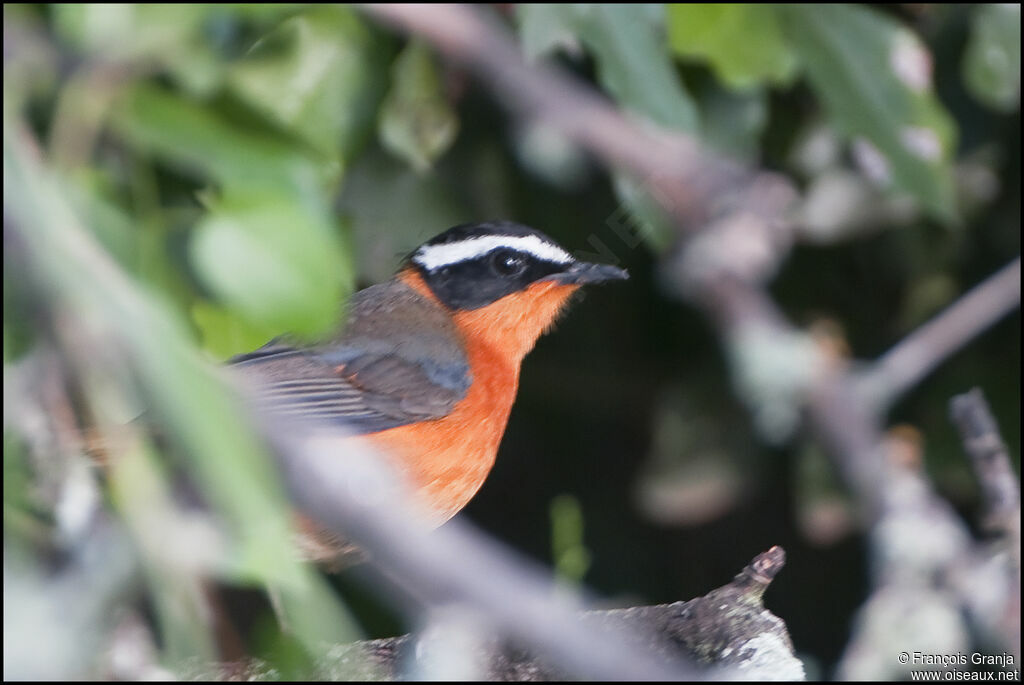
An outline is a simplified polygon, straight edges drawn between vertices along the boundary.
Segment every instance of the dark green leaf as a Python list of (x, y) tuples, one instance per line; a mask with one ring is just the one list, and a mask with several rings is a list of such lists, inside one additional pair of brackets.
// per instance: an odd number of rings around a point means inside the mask
[(448, 149), (455, 138), (458, 128), (457, 115), (445, 98), (438, 70), (430, 51), (424, 43), (414, 40), (399, 55), (392, 69), (392, 86), (381, 108), (379, 127), (380, 138), (386, 148), (407, 162), (418, 172), (425, 172)]
[(691, 132), (698, 128), (697, 108), (675, 72), (668, 53), (660, 6), (616, 4), (555, 4), (541, 5), (525, 4), (518, 7), (523, 44), (535, 55), (553, 46), (567, 35), (576, 36), (596, 58), (601, 83), (623, 107), (666, 127)]
[(160, 88), (140, 85), (130, 91), (114, 114), (114, 122), (120, 132), (142, 149), (170, 160), (191, 171), (205, 174), (227, 187), (279, 192), (287, 188), (299, 193), (318, 186), (323, 167), (292, 147), (271, 137), (251, 134), (234, 125), (210, 109)]
[[(567, 36), (574, 36), (595, 56), (600, 82), (623, 108), (667, 128), (695, 134), (700, 125), (697, 107), (676, 73), (670, 57), (664, 33), (664, 12), (661, 5), (591, 4), (518, 5), (521, 40), (528, 55), (536, 56), (568, 41)], [(618, 198), (627, 207), (640, 226), (639, 232), (655, 244), (666, 244), (671, 228), (668, 219), (637, 181), (622, 173), (614, 173), (614, 187)]]
[(523, 52), (527, 60), (532, 62), (558, 49), (565, 49), (576, 51), (580, 46), (572, 19), (572, 9), (564, 4), (547, 3), (541, 4), (523, 3), (516, 5), (516, 14), (519, 25), (519, 38)]
[(259, 41), (247, 55), (229, 68), (228, 84), (248, 104), (299, 137), (330, 160), (349, 153), (356, 140), (366, 132), (372, 123), (383, 75), (384, 64), (380, 58), (379, 42), (353, 10), (340, 6), (322, 6), (290, 18)]
[(403, 256), (409, 254), (416, 246), (451, 226), (468, 221), (473, 217), (459, 207), (450, 195), (449, 189), (433, 174), (421, 175), (411, 170), (407, 165), (382, 151), (376, 150), (360, 157), (347, 176), (339, 206), (351, 224), (355, 253), (359, 255), (359, 277), (373, 283), (391, 278)]
[(859, 149), (869, 157), (876, 176), (898, 190), (910, 193), (935, 217), (951, 222), (955, 217), (952, 160), (956, 133), (953, 121), (935, 95), (931, 83), (930, 56), (915, 35), (900, 25), (895, 19), (866, 8), (848, 5), (788, 5), (779, 7), (781, 22), (809, 77), (811, 84), (823, 101), (836, 127), (848, 137), (860, 140)]
[(768, 104), (765, 92), (760, 89), (751, 89), (740, 92), (728, 90), (716, 84), (711, 84), (697, 92), (703, 124), (703, 139), (710, 146), (728, 155), (749, 161), (756, 161), (759, 155), (761, 134), (768, 120)]

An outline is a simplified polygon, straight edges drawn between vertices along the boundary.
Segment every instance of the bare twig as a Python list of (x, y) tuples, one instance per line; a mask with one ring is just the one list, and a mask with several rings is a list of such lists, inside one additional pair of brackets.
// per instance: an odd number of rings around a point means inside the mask
[(883, 355), (857, 379), (860, 390), (868, 401), (883, 412), (901, 396), (917, 384), (947, 358), (989, 327), (1020, 306), (1021, 278), (1021, 261), (1019, 257), (973, 288), (937, 316), (911, 333)]

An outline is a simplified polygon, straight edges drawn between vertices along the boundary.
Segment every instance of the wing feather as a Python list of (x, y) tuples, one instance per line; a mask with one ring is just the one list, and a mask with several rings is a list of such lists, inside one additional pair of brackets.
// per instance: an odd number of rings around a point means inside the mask
[(233, 358), (230, 362), (236, 370), (257, 381), (259, 397), (283, 413), (325, 420), (358, 433), (371, 433), (420, 421), (436, 419), (448, 415), (467, 392), (470, 379), (461, 341), (449, 319), (437, 306), (405, 286), (393, 282), (356, 293), (345, 336), (333, 344), (303, 350), (277, 338), (256, 351)]

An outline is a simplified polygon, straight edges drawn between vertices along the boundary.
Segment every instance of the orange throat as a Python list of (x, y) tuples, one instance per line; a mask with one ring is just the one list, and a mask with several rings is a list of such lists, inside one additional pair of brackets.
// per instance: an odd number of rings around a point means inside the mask
[[(516, 375), (523, 358), (534, 346), (538, 338), (554, 324), (570, 298), (579, 286), (575, 284), (563, 284), (552, 281), (538, 281), (519, 292), (513, 293), (479, 309), (457, 311), (452, 315), (467, 347), (486, 346), (492, 348), (496, 355), (515, 367)], [(406, 267), (398, 276), (401, 281), (421, 294), (436, 302), (437, 298), (415, 270)]]
[[(455, 312), (453, 317), (462, 336), (472, 376), (472, 382), (466, 396), (449, 415), (442, 418), (399, 427), (373, 434), (374, 442), (395, 456), (400, 467), (411, 480), (423, 502), (434, 513), (433, 522), (439, 525), (463, 508), (483, 484), (493, 465), (516, 394), (521, 361), (539, 338), (554, 322), (577, 286), (541, 281), (479, 309)], [(438, 301), (421, 277), (413, 269), (406, 269), (397, 276), (405, 284), (432, 300)]]

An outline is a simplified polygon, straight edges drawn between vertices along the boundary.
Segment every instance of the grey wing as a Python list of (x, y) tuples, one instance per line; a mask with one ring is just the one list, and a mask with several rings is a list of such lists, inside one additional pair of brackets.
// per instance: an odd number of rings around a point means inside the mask
[(231, 360), (240, 371), (258, 377), (264, 388), (264, 396), (282, 410), (338, 423), (356, 432), (369, 433), (448, 415), (469, 390), (471, 375), (461, 338), (446, 310), (396, 280), (362, 289), (352, 297), (343, 336), (331, 343), (303, 351), (276, 340), (254, 352)]
[(304, 351), (279, 343), (273, 342), (256, 351), (230, 360), (233, 367), (259, 383), (259, 396), (277, 412), (330, 422), (359, 434), (381, 431), (415, 422), (439, 418), (448, 414), (465, 393), (459, 389), (436, 383), (419, 363), (388, 353), (347, 354), (348, 360), (342, 364), (336, 364), (315, 351)]

